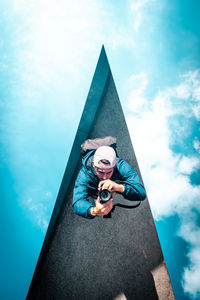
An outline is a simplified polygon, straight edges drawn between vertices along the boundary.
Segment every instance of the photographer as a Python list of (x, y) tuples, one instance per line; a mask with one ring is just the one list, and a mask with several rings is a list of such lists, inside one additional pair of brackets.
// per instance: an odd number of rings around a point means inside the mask
[[(112, 196), (108, 202), (102, 204), (98, 191), (106, 189), (114, 195), (117, 192), (122, 194), (124, 198), (135, 201), (144, 200), (146, 196), (145, 190), (143, 185), (137, 174), (128, 163), (120, 158), (117, 158), (115, 150), (109, 146), (99, 146), (96, 151), (89, 151), (82, 159), (83, 166), (79, 173), (75, 183), (73, 198), (73, 209), (75, 213), (86, 218), (93, 218), (96, 216), (103, 216), (108, 214), (113, 209), (113, 201)], [(92, 205), (88, 200), (89, 195), (90, 196), (96, 199), (96, 206)], [(131, 185), (115, 183), (116, 180), (124, 181), (131, 184)]]

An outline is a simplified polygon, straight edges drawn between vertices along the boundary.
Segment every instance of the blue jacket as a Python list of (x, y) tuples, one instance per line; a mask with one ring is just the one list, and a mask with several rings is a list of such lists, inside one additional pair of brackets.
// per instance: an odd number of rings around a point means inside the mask
[[(93, 159), (94, 151), (90, 151), (83, 157), (82, 162), (83, 166), (79, 173), (77, 178), (75, 184), (73, 195), (73, 209), (75, 213), (86, 218), (94, 218), (90, 213), (90, 209), (94, 206), (88, 201), (88, 197), (91, 196), (97, 198), (98, 185), (100, 181), (96, 174), (92, 164)], [(115, 168), (112, 176), (110, 179), (114, 181), (119, 180), (125, 181), (131, 184), (136, 187), (136, 189), (126, 184), (124, 184), (125, 189), (123, 195), (124, 198), (135, 201), (142, 200), (146, 199), (146, 194), (144, 186), (136, 172), (132, 168), (127, 162), (120, 158), (117, 158), (117, 164)]]

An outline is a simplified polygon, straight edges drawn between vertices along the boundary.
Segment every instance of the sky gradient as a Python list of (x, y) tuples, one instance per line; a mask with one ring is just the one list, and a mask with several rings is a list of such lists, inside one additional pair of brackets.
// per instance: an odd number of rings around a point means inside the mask
[(0, 226), (1, 239), (0, 258), (1, 262), (0, 275), (0, 298), (4, 300), (25, 299), (45, 235), (84, 105), (94, 72), (102, 44), (105, 48), (123, 109), (146, 189), (175, 294), (176, 300), (200, 299), (200, 204), (200, 140), (199, 136), (200, 104), (200, 1), (178, 0), (173, 1), (159, 0), (139, 0), (111, 1), (88, 0), (82, 1), (56, 0), (3, 0), (0, 4), (0, 158), (1, 193)]

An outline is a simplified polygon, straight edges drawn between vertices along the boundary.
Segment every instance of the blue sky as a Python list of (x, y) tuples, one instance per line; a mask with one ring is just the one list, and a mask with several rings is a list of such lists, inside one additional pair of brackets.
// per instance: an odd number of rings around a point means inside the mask
[(198, 0), (177, 0), (173, 1), (159, 0), (138, 0), (110, 1), (88, 0), (82, 1), (56, 0), (9, 0), (0, 2), (0, 160), (1, 192), (0, 226), (1, 236), (0, 258), (1, 262), (0, 281), (0, 299), (25, 299), (43, 241), (87, 95), (102, 44), (104, 44), (127, 122), (145, 185), (174, 290), (176, 299), (198, 299), (200, 295), (200, 231), (199, 227), (200, 213), (199, 209), (200, 187), (200, 143), (199, 132), (200, 110), (200, 4)]

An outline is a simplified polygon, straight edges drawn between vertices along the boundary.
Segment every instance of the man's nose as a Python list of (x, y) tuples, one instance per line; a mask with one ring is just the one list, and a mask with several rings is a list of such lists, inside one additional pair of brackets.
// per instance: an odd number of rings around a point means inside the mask
[(107, 179), (107, 174), (104, 174), (103, 176), (103, 180)]

